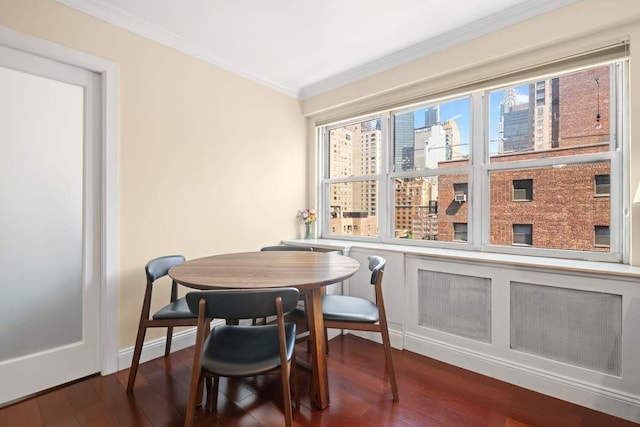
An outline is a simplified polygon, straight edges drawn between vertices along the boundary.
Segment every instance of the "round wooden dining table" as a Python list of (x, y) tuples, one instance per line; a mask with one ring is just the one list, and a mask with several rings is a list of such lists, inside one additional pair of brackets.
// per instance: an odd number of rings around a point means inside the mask
[(201, 290), (214, 289), (249, 289), (283, 287), (294, 287), (305, 293), (306, 297), (305, 307), (309, 331), (311, 368), (312, 374), (311, 400), (318, 409), (325, 409), (329, 404), (329, 393), (324, 336), (324, 325), (322, 311), (322, 288), (328, 285), (340, 282), (352, 276), (360, 266), (359, 262), (351, 258), (335, 253), (296, 251), (264, 251), (227, 254), (218, 255), (194, 259), (173, 267), (169, 271), (169, 276), (177, 282), (185, 286)]

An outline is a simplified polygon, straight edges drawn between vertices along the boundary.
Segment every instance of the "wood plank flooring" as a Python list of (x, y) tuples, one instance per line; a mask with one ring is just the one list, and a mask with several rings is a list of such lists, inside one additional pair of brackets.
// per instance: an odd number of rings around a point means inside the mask
[[(301, 395), (301, 410), (294, 413), (294, 422), (300, 426), (471, 426), (495, 426), (512, 427), (535, 426), (577, 426), (612, 427), (638, 425), (614, 417), (536, 393), (464, 370), (406, 351), (393, 350), (401, 402), (393, 404), (389, 385), (384, 376), (384, 359), (381, 345), (350, 335), (331, 339), (328, 359), (331, 400), (330, 407), (324, 411), (313, 410), (308, 397), (309, 375), (302, 369), (298, 370)], [(125, 391), (128, 369), (105, 377), (96, 375), (58, 388), (4, 408), (0, 409), (0, 427), (62, 426), (140, 426), (159, 427), (183, 425), (193, 353), (190, 348), (172, 354), (168, 359), (161, 358), (140, 365), (134, 393), (129, 396)], [(221, 381), (217, 413), (198, 410), (195, 425), (212, 427), (283, 426), (281, 395), (278, 376), (268, 376), (253, 379)], [(304, 343), (299, 348), (299, 354), (304, 358)]]

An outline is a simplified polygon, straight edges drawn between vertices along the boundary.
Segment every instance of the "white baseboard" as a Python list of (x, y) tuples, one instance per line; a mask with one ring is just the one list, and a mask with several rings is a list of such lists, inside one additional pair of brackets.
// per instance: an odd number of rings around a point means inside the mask
[(518, 364), (508, 360), (502, 359), (479, 353), (414, 334), (406, 333), (405, 338), (405, 348), (409, 350), (435, 359), (525, 388), (634, 422), (640, 424), (640, 396), (625, 393), (598, 385), (580, 381), (540, 369)]
[[(154, 340), (145, 342), (143, 346), (140, 363), (143, 363), (164, 356), (166, 337), (162, 337)], [(196, 329), (193, 328), (173, 334), (171, 351), (172, 353), (186, 348), (195, 344)], [(134, 347), (129, 347), (118, 351), (118, 370), (128, 369), (132, 362)], [(402, 349), (403, 338), (401, 332), (390, 330), (390, 336), (392, 347)], [(349, 331), (349, 332), (366, 339), (381, 343), (380, 333), (373, 333), (357, 331)], [(331, 339), (339, 335), (342, 331), (333, 329), (328, 329), (328, 338)], [(212, 326), (223, 322), (217, 321)]]
[[(377, 332), (357, 331), (347, 330), (343, 330), (347, 333), (376, 342), (380, 344), (382, 343), (381, 334)], [(398, 332), (391, 329), (389, 331), (391, 346), (394, 348), (401, 350), (404, 348), (404, 338), (402, 332)], [(329, 339), (341, 334), (339, 330), (338, 330), (329, 329)]]
[[(142, 350), (140, 363), (143, 363), (164, 356), (166, 337), (162, 337), (145, 343)], [(175, 352), (191, 346), (195, 344), (196, 328), (193, 328), (179, 332), (173, 334), (171, 352)], [(132, 362), (134, 347), (129, 347), (118, 352), (118, 370), (126, 369), (130, 367)]]

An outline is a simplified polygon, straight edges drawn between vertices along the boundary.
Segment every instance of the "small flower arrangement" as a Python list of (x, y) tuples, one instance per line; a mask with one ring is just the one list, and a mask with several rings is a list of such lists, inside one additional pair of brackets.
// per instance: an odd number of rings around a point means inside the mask
[(304, 209), (298, 210), (297, 217), (303, 220), (305, 224), (311, 224), (316, 222), (317, 220), (316, 210), (312, 208), (308, 208)]

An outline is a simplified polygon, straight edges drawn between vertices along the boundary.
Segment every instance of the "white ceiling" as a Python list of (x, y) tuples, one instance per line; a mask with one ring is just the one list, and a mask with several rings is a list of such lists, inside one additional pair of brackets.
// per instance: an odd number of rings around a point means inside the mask
[(133, 32), (167, 45), (298, 98), (305, 98), (463, 42), (579, 0), (257, 0), (56, 0), (62, 3)]

